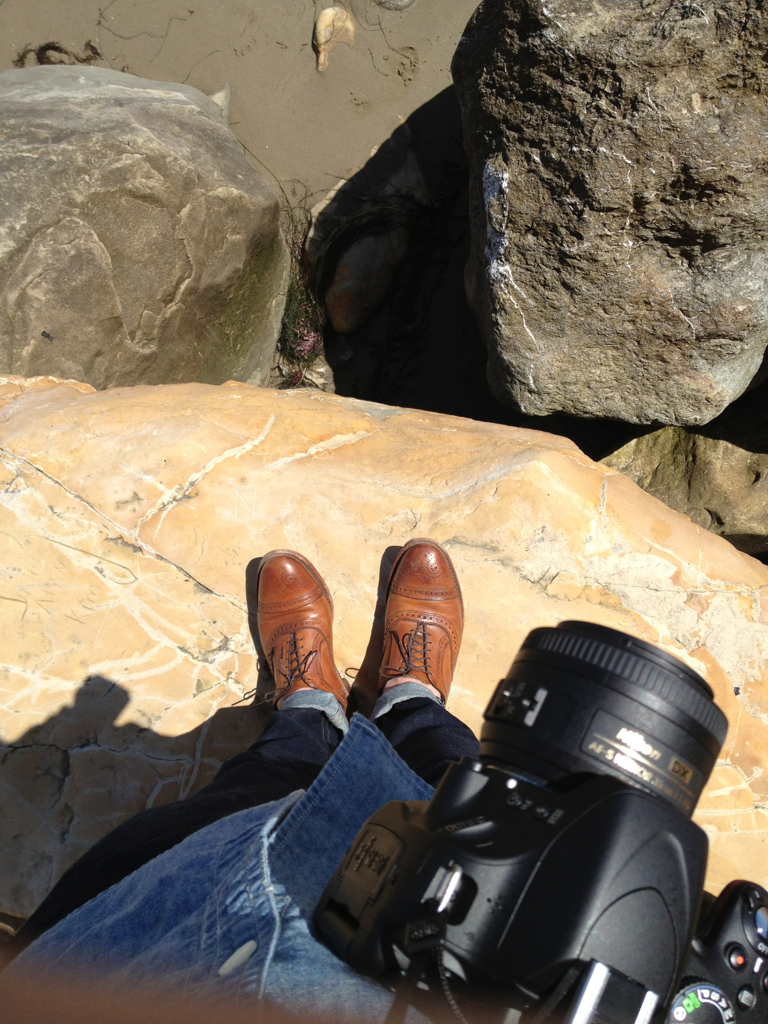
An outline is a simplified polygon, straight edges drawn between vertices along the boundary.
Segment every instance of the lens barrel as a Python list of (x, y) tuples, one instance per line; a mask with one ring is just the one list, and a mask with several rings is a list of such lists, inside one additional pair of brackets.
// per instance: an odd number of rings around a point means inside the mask
[(664, 798), (690, 817), (726, 737), (728, 720), (714, 702), (712, 690), (701, 676), (675, 657), (646, 642), (611, 628), (584, 622), (566, 621), (557, 626), (533, 629), (524, 642), (506, 678), (499, 685), (487, 709), (481, 736), (481, 756), (485, 762), (504, 763), (536, 780), (553, 783), (583, 772), (608, 774)]

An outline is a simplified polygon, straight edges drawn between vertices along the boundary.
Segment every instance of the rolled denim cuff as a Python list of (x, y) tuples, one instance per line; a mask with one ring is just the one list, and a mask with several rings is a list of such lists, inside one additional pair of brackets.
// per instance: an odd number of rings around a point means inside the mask
[(289, 694), (281, 704), (281, 710), (296, 708), (311, 708), (323, 712), (328, 720), (345, 735), (349, 727), (345, 712), (337, 698), (330, 692), (313, 689), (304, 689)]
[(404, 682), (393, 687), (381, 694), (377, 701), (370, 719), (372, 721), (385, 714), (397, 703), (410, 699), (427, 697), (443, 707), (445, 702), (434, 694), (426, 685), (414, 682)]

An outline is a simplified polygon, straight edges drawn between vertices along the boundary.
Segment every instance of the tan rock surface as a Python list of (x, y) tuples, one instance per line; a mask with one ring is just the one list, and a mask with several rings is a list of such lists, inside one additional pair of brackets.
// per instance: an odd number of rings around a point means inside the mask
[(715, 890), (735, 875), (768, 884), (768, 777), (763, 770), (768, 742), (768, 569), (660, 503), (625, 477), (590, 461), (570, 442), (551, 435), (370, 404), (318, 393), (268, 391), (242, 384), (140, 387), (93, 393), (77, 383), (0, 378), (0, 617), (4, 651), (0, 673), (0, 797), (6, 838), (2, 845), (0, 910), (28, 914), (62, 870), (99, 836), (130, 813), (194, 790), (258, 731), (258, 716), (249, 702), (232, 707), (257, 685), (257, 661), (248, 630), (246, 568), (250, 560), (277, 546), (302, 549), (325, 575), (336, 605), (335, 639), (339, 668), (357, 679), (363, 695), (377, 667), (381, 633), (381, 589), (396, 549), (412, 536), (432, 536), (448, 547), (463, 586), (468, 624), (449, 706), (477, 730), (488, 697), (529, 628), (570, 618), (588, 619), (632, 632), (683, 658), (709, 679), (732, 727), (697, 817), (713, 839), (708, 885)]

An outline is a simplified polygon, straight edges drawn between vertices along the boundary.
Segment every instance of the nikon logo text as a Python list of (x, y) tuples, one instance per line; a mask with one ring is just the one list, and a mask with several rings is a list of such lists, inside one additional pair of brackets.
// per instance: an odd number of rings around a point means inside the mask
[(622, 727), (618, 732), (616, 736), (617, 741), (621, 742), (632, 749), (653, 760), (659, 760), (661, 757), (661, 752), (652, 746), (641, 733)]

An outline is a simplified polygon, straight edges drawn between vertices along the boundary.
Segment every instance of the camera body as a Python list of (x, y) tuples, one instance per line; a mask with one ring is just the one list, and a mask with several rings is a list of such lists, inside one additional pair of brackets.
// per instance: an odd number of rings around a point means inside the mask
[(768, 1019), (768, 892), (754, 883), (736, 880), (728, 884), (717, 899), (705, 894), (708, 904), (701, 914), (679, 989), (672, 1004), (669, 1015), (670, 1024), (730, 1024), (735, 1021), (739, 1024), (764, 1024)]
[[(684, 663), (648, 643), (611, 629), (579, 621), (532, 630), (487, 707), (478, 760), (465, 758), (447, 771), (431, 801), (389, 802), (368, 819), (326, 887), (313, 915), (316, 932), (340, 958), (362, 973), (395, 983), (405, 975), (415, 1002), (418, 985), (442, 989), (455, 1013), (464, 1020), (479, 993), (485, 1002), (479, 1020), (508, 1019), (488, 1012), (488, 1005), (517, 1008), (530, 1024), (556, 1019), (575, 1024), (659, 1024), (669, 1011), (674, 1024), (746, 1024), (768, 1020), (768, 893), (749, 883), (735, 883), (701, 915), (708, 846), (705, 833), (689, 819), (725, 739), (728, 724), (705, 681)], [(460, 1011), (450, 985), (466, 1000)], [(739, 972), (752, 971), (746, 983)]]
[(487, 981), (541, 997), (552, 989), (573, 963), (598, 961), (629, 980), (624, 999), (636, 1004), (628, 1019), (635, 1020), (648, 990), (665, 1003), (673, 994), (691, 941), (703, 885), (708, 840), (701, 829), (656, 798), (607, 776), (588, 776), (561, 793), (524, 780), (500, 768), (465, 759), (448, 769), (431, 802), (390, 802), (367, 821), (325, 891), (315, 913), (315, 928), (336, 954), (362, 973), (384, 976), (399, 972), (394, 946), (407, 956), (430, 938), (429, 927), (440, 925), (439, 944), (462, 964), (468, 983)]

